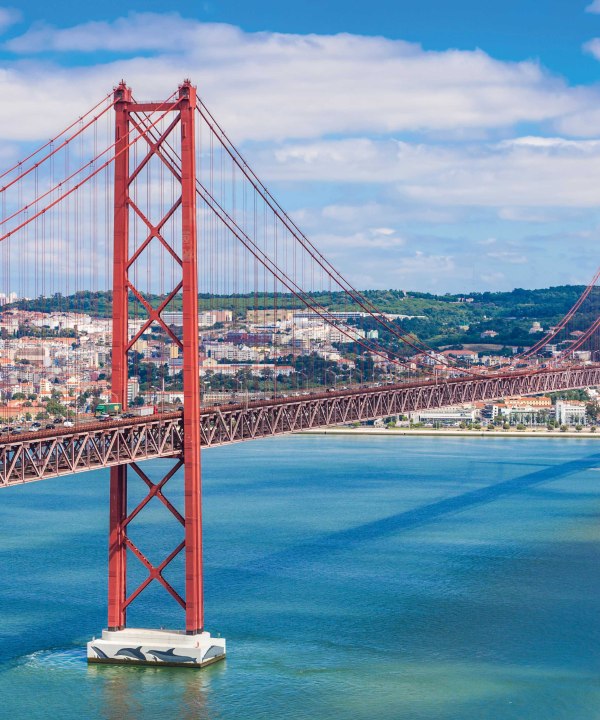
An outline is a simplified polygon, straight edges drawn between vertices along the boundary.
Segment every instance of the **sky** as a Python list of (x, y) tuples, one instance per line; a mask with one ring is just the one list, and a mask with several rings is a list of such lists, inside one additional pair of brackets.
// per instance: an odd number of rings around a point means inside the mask
[(20, 157), (32, 143), (42, 142), (88, 109), (124, 77), (138, 98), (165, 99), (187, 76), (264, 182), (334, 265), (358, 287), (459, 293), (588, 282), (597, 268), (600, 223), (600, 0), (487, 0), (372, 0), (368, 3), (346, 0), (286, 2), (279, 0), (170, 2), (92, 3), (23, 1), (0, 9), (0, 166)]

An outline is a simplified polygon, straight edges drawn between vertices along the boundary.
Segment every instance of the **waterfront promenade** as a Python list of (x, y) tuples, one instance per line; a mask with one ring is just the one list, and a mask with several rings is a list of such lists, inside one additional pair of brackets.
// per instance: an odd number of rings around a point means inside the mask
[(590, 432), (589, 428), (585, 428), (581, 431), (569, 430), (563, 432), (559, 430), (549, 431), (544, 428), (522, 430), (505, 430), (501, 429), (490, 431), (486, 429), (474, 430), (455, 428), (442, 428), (438, 429), (432, 428), (392, 428), (363, 426), (365, 427), (338, 427), (320, 428), (304, 431), (298, 434), (337, 435), (357, 435), (394, 437), (413, 436), (419, 436), (466, 437), (483, 437), (496, 438), (500, 437), (513, 438), (517, 437), (530, 438), (578, 438), (591, 439), (600, 438), (600, 432)]

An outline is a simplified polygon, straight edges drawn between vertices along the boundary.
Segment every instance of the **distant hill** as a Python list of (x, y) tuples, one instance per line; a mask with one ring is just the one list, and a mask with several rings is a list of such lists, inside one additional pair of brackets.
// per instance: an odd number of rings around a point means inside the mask
[[(532, 340), (529, 330), (535, 320), (545, 329), (556, 323), (572, 307), (584, 289), (582, 285), (565, 285), (545, 289), (527, 290), (518, 288), (509, 292), (489, 292), (458, 295), (450, 294), (439, 295), (395, 290), (366, 290), (361, 293), (381, 311), (385, 313), (425, 317), (398, 321), (406, 331), (413, 332), (429, 344), (436, 347), (468, 344), (519, 345), (530, 344)], [(97, 317), (107, 317), (111, 315), (112, 297), (111, 292), (79, 292), (68, 296), (58, 295), (17, 302), (3, 307), (1, 312), (13, 308), (45, 312), (82, 312)], [(293, 308), (302, 309), (303, 305), (289, 294), (257, 294), (218, 295), (200, 294), (199, 299), (199, 310), (226, 309), (242, 316), (249, 309)], [(361, 310), (345, 293), (311, 293), (313, 300), (333, 311)], [(600, 294), (594, 291), (582, 308), (577, 329), (585, 329), (598, 315), (600, 308)], [(139, 301), (130, 300), (130, 316), (144, 317), (146, 313)], [(163, 296), (150, 295), (145, 298), (154, 308), (162, 302)], [(181, 311), (181, 298), (176, 296), (167, 309), (174, 311)], [(375, 328), (377, 323), (368, 318), (358, 322), (366, 329)], [(481, 337), (487, 331), (498, 334), (492, 337)], [(389, 342), (394, 345), (390, 334)]]

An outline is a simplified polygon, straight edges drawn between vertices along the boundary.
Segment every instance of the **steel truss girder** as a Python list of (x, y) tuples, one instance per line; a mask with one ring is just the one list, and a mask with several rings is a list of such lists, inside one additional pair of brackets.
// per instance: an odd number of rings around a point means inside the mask
[(490, 400), (517, 395), (530, 395), (561, 390), (594, 386), (600, 384), (600, 366), (588, 366), (580, 368), (513, 374), (453, 380), (444, 382), (422, 382), (399, 386), (324, 394), (305, 398), (278, 400), (204, 411), (201, 418), (201, 431), (202, 445), (207, 447), (356, 421), (362, 421), (480, 400)]
[[(590, 365), (576, 368), (453, 380), (437, 383), (428, 381), (391, 387), (373, 388), (259, 402), (242, 405), (204, 409), (201, 414), (200, 429), (202, 447), (209, 447), (356, 421), (362, 421), (479, 400), (490, 400), (517, 395), (528, 395), (600, 385), (600, 366)], [(34, 439), (25, 438), (0, 441), (0, 487), (155, 458), (181, 456), (184, 432), (181, 412), (136, 419), (106, 423), (99, 429), (37, 433), (45, 437)]]
[(183, 435), (179, 416), (170, 418), (148, 419), (151, 421), (110, 427), (107, 422), (101, 429), (83, 429), (53, 436), (43, 433), (41, 438), (28, 440), (10, 439), (0, 443), (0, 487), (71, 474), (93, 469), (109, 467), (157, 458), (179, 456), (183, 446)]

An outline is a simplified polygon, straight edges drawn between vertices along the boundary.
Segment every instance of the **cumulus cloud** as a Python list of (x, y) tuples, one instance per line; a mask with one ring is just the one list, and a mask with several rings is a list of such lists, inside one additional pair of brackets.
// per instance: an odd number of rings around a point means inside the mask
[(297, 208), (293, 213), (294, 220), (307, 231), (321, 231), (325, 226), (351, 233), (358, 228), (372, 228), (375, 224), (384, 222), (390, 224), (386, 231), (410, 224), (453, 224), (465, 219), (465, 209), (458, 207), (431, 207), (399, 202), (395, 195), (387, 200), (364, 202), (357, 200), (355, 205), (350, 203), (327, 205), (316, 208)]
[(590, 5), (588, 5), (585, 9), (585, 11), (589, 13), (600, 14), (600, 0), (593, 0)]
[(354, 249), (362, 249), (368, 252), (374, 249), (385, 250), (402, 246), (405, 244), (405, 239), (401, 236), (392, 228), (367, 228), (353, 234), (336, 235), (334, 234), (321, 234), (314, 237), (321, 248), (332, 251)]
[[(432, 145), (402, 142), (390, 139), (345, 139), (291, 144), (256, 154), (256, 164), (266, 178), (282, 181), (313, 181), (343, 183), (376, 183), (394, 185), (399, 196), (435, 206), (443, 205), (480, 206), (507, 208), (528, 207), (558, 207), (591, 208), (600, 204), (600, 141), (528, 136), (494, 143)], [(341, 215), (347, 211), (331, 210)]]
[[(67, 83), (73, 95), (103, 92), (124, 75), (139, 97), (159, 97), (170, 94), (185, 74), (197, 81), (201, 93), (238, 140), (266, 140), (339, 134), (413, 132), (455, 133), (459, 130), (477, 133), (511, 127), (518, 123), (551, 123), (580, 112), (597, 102), (597, 92), (568, 86), (562, 79), (550, 74), (534, 61), (510, 62), (496, 60), (482, 51), (427, 51), (417, 44), (384, 38), (349, 35), (299, 35), (264, 32), (250, 34), (230, 25), (203, 23), (176, 14), (134, 13), (114, 21), (86, 23), (61, 30), (48, 25), (34, 27), (5, 43), (5, 50), (30, 59), (26, 66), (17, 62), (5, 65), (0, 82), (0, 91), (10, 94), (28, 75), (47, 88), (48, 96), (57, 95)], [(66, 68), (60, 65), (60, 52), (80, 53), (81, 65)], [(100, 50), (119, 57), (90, 67), (88, 53)], [(55, 53), (55, 65), (30, 60), (41, 52)], [(26, 138), (33, 128), (22, 129)]]
[(583, 48), (585, 52), (591, 55), (597, 59), (600, 59), (600, 38), (594, 38), (584, 43)]
[[(58, 28), (46, 23), (38, 23), (21, 35), (5, 43), (6, 49), (18, 54), (29, 55), (45, 52), (62, 52), (95, 53), (99, 51), (117, 53), (121, 55), (134, 55), (141, 51), (162, 51), (179, 54), (192, 49), (189, 44), (204, 42), (214, 46), (224, 33), (229, 41), (238, 30), (232, 26), (213, 24), (202, 24), (195, 21), (184, 20), (179, 13), (131, 13), (126, 17), (122, 17), (112, 21), (93, 21), (67, 28)], [(218, 48), (212, 47), (213, 52)]]
[[(510, 62), (495, 59), (483, 51), (429, 51), (406, 41), (351, 35), (298, 35), (267, 32), (249, 33), (230, 25), (198, 22), (174, 13), (133, 13), (113, 21), (84, 23), (61, 29), (42, 23), (3, 43), (5, 61), (0, 69), (0, 93), (13, 102), (0, 104), (0, 157), (14, 159), (18, 142), (42, 141), (83, 113), (125, 76), (137, 99), (162, 100), (170, 95), (185, 76), (192, 77), (205, 101), (254, 168), (336, 266), (360, 286), (462, 291), (466, 288), (531, 285), (530, 262), (538, 268), (545, 283), (566, 281), (567, 267), (586, 267), (596, 252), (595, 237), (571, 234), (566, 246), (551, 223), (593, 225), (600, 198), (600, 142), (594, 139), (600, 126), (600, 90), (594, 86), (573, 87), (534, 61)], [(0, 12), (0, 30), (19, 15)], [(587, 50), (600, 58), (594, 39)]]
[(439, 159), (437, 172), (422, 178), (416, 177), (410, 178), (399, 187), (399, 191), (414, 199), (431, 204), (454, 204), (474, 206), (500, 207), (504, 206), (594, 208), (600, 203), (600, 187), (595, 187), (595, 183), (600, 182), (600, 144), (593, 142), (560, 144), (506, 144), (481, 148), (476, 152), (455, 152)]

